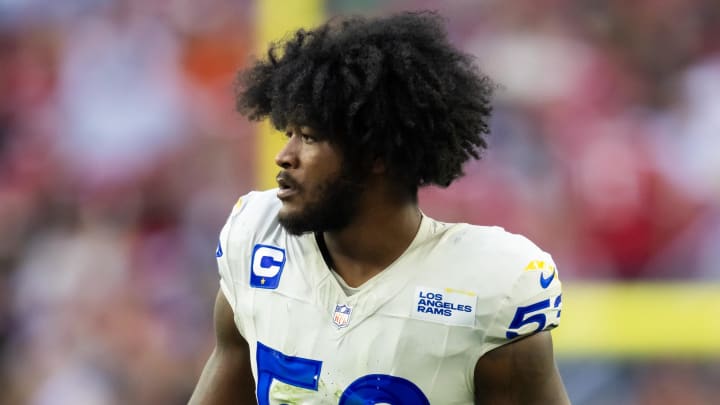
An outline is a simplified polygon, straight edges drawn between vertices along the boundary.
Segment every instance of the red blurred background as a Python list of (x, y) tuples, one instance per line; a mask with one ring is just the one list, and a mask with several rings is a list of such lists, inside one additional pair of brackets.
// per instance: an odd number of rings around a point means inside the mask
[[(0, 393), (7, 404), (185, 404), (212, 345), (211, 307), (218, 281), (213, 254), (219, 230), (237, 197), (254, 187), (256, 161), (254, 127), (233, 111), (233, 77), (254, 53), (254, 1), (212, 1), (75, 0), (60, 2), (0, 1)], [(458, 1), (443, 5), (428, 1), (327, 0), (327, 15), (381, 15), (400, 10), (437, 8), (447, 19), (451, 41), (476, 56), (479, 67), (500, 83), (489, 150), (481, 161), (467, 164), (465, 177), (446, 190), (431, 188), (421, 192), (422, 209), (437, 219), (497, 225), (528, 236), (553, 254), (565, 280), (689, 280), (718, 282), (720, 273), (720, 159), (716, 148), (720, 146), (720, 3), (714, 0), (572, 1)], [(568, 359), (560, 365), (575, 404), (710, 404), (719, 397), (720, 366), (716, 363)]]

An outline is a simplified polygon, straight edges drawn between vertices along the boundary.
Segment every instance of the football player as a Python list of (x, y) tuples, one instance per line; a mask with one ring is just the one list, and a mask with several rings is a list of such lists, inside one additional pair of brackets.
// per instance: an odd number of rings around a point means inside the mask
[(462, 175), (462, 164), (485, 148), (494, 84), (474, 66), (473, 59), (450, 45), (440, 17), (432, 13), (406, 13), (379, 19), (354, 18), (333, 20), (312, 30), (299, 30), (285, 42), (272, 45), (266, 56), (240, 75), (237, 104), (239, 111), (253, 120), (268, 119), (287, 135), (287, 142), (276, 158), (278, 189), (251, 192), (239, 199), (222, 230), (216, 254), (221, 278), (214, 312), (217, 341), (190, 402), (194, 404), (457, 404), (565, 404), (569, 402), (555, 363), (550, 330), (559, 324), (562, 304), (560, 279), (552, 257), (525, 238), (497, 227), (439, 222), (423, 214), (418, 206), (417, 188), (431, 184), (446, 186)]

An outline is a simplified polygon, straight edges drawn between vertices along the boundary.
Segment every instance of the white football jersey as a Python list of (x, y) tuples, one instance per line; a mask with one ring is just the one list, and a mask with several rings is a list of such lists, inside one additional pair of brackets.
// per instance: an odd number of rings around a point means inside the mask
[(249, 193), (238, 201), (221, 233), (217, 253), (222, 290), (233, 310), (236, 326), (249, 345), (259, 404), (473, 404), (473, 375), (476, 362), (486, 352), (521, 337), (558, 326), (561, 310), (561, 285), (552, 258), (524, 237), (506, 232), (502, 228), (443, 223), (424, 216), (414, 240), (403, 254), (383, 271), (362, 285), (358, 292), (348, 297), (327, 266), (313, 234), (294, 236), (287, 233), (276, 219), (281, 203), (276, 197), (277, 190)]

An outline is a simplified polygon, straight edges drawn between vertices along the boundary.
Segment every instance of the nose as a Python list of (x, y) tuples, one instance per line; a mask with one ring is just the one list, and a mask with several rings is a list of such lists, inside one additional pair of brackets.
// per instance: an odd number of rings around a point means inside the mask
[(286, 143), (282, 149), (278, 153), (275, 157), (275, 164), (284, 169), (296, 168), (298, 166), (297, 145), (297, 136), (293, 136), (291, 135)]

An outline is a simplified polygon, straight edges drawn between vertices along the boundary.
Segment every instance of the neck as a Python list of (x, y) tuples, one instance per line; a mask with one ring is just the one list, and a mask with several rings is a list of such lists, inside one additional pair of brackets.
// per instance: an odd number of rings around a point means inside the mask
[[(421, 220), (421, 214), (415, 200), (407, 198), (377, 201), (361, 197), (366, 201), (361, 201), (360, 211), (352, 223), (348, 226), (338, 231), (326, 232), (322, 235), (334, 270), (352, 287), (357, 287), (385, 269), (404, 253), (417, 234)], [(374, 194), (365, 193), (366, 196)]]

